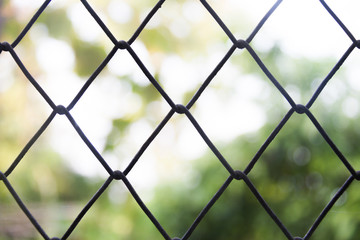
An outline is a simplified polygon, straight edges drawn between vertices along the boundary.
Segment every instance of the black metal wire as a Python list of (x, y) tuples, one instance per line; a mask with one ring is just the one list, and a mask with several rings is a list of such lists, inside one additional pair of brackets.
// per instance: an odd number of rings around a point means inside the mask
[(65, 233), (61, 239), (63, 240), (67, 239), (74, 230), (81, 220), (96, 201), (103, 193), (114, 179), (111, 175), (101, 187), (90, 200), (81, 211), (68, 229)]
[(36, 21), (41, 14), (46, 8), (51, 1), (52, 0), (46, 0), (41, 6), (39, 9), (22, 31), (11, 45), (13, 49), (14, 48), (17, 46), (17, 45), (23, 38)]
[(38, 83), (28, 71), (10, 44), (6, 43), (5, 44), (5, 51), (9, 51), (14, 60), (18, 65), (21, 70), (27, 78), (36, 89), (50, 106), (54, 111), (56, 109), (56, 105), (54, 103), (44, 90), (41, 87)]
[(73, 108), (83, 95), (86, 91), (88, 88), (100, 73), (106, 66), (108, 63), (112, 58), (114, 56), (118, 49), (117, 47), (114, 47), (112, 50), (100, 65), (95, 71), (89, 78), (85, 84), (83, 86), (79, 92), (72, 101), (67, 108), (69, 112)]
[(128, 44), (131, 45), (133, 43), (143, 30), (154, 15), (161, 7), (165, 0), (160, 0), (152, 9), (140, 25), (133, 35), (128, 41)]
[(49, 240), (49, 238), (48, 236), (37, 221), (30, 212), (12, 186), (5, 175), (1, 171), (0, 174), (0, 180), (4, 182), (5, 186), (13, 197), (21, 209), (40, 234), (41, 234), (44, 239)]
[(19, 163), (28, 151), (37, 140), (50, 124), (56, 115), (56, 113), (54, 110), (45, 122), (31, 139), (22, 150), (5, 173), (5, 176), (7, 176), (11, 174), (11, 173)]
[(346, 181), (343, 186), (339, 189), (328, 204), (320, 214), (303, 239), (305, 240), (310, 239), (311, 236), (324, 218), (325, 218), (326, 214), (329, 212), (336, 202), (344, 193), (350, 185), (353, 182), (354, 178), (353, 176), (350, 176)]
[[(159, 0), (140, 24), (128, 41), (118, 40), (86, 0), (80, 0), (85, 8), (101, 28), (114, 46), (103, 61), (85, 83), (68, 106), (56, 105), (26, 68), (16, 53), (15, 49), (50, 3), (52, 0), (46, 0), (11, 45), (6, 41), (0, 43), (0, 54), (9, 53), (24, 75), (53, 110), (51, 114), (20, 152), (11, 165), (3, 174), (0, 170), (0, 180), (43, 239), (51, 240), (23, 202), (9, 181), (8, 176), (12, 174), (29, 150), (51, 123), (53, 119), (59, 115), (65, 115), (69, 122), (109, 175), (107, 179), (83, 208), (61, 238), (63, 240), (68, 239), (86, 214), (114, 180), (122, 181), (138, 205), (163, 237), (167, 240), (179, 240), (179, 237), (171, 238), (137, 193), (127, 176), (141, 159), (142, 155), (170, 120), (176, 114), (182, 114), (189, 119), (193, 126), (229, 174), (228, 178), (204, 207), (187, 230), (181, 239), (189, 239), (206, 215), (234, 180), (243, 181), (253, 195), (283, 233), (288, 240), (308, 240), (313, 234), (336, 202), (355, 180), (360, 180), (360, 172), (356, 171), (311, 112), (310, 109), (327, 84), (344, 63), (356, 47), (360, 49), (360, 43), (324, 0), (320, 0), (321, 4), (343, 30), (352, 42), (347, 50), (315, 91), (306, 105), (296, 103), (268, 69), (256, 52), (250, 45), (251, 42), (262, 27), (283, 1), (277, 0), (257, 25), (246, 40), (237, 39), (215, 11), (206, 0), (199, 0), (204, 7), (226, 34), (233, 44), (218, 64), (200, 86), (186, 106), (174, 103), (170, 97), (155, 78), (148, 70), (131, 46), (137, 39), (148, 23), (164, 4), (166, 0)], [(264, 152), (289, 120), (295, 113), (304, 115), (310, 120), (349, 172), (350, 176), (338, 190), (303, 237), (294, 237), (275, 213), (266, 202), (248, 176)], [(289, 110), (255, 154), (243, 171), (235, 170), (216, 147), (200, 126), (195, 117), (189, 111), (236, 50), (248, 51), (253, 59), (279, 92), (290, 104)], [(171, 109), (140, 148), (124, 171), (111, 169), (106, 160), (96, 149), (72, 116), (71, 111), (117, 52), (119, 50), (127, 51), (150, 82), (169, 105)], [(53, 236), (53, 240), (60, 239)]]

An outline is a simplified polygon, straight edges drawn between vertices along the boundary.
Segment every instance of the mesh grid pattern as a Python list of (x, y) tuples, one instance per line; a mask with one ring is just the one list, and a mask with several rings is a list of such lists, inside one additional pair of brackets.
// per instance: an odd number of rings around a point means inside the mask
[[(276, 1), (246, 39), (237, 39), (206, 0), (199, 1), (225, 33), (233, 44), (222, 59), (207, 77), (188, 103), (184, 105), (175, 103), (150, 72), (131, 46), (136, 40), (148, 23), (161, 7), (165, 0), (158, 1), (138, 27), (129, 40), (118, 40), (108, 28), (88, 1), (81, 0), (83, 5), (113, 44), (113, 48), (104, 60), (88, 79), (68, 106), (59, 105), (55, 104), (51, 97), (46, 93), (36, 79), (32, 76), (16, 53), (16, 47), (51, 2), (47, 0), (42, 5), (15, 40), (11, 44), (7, 42), (0, 42), (0, 51), (1, 55), (9, 53), (28, 80), (52, 109), (51, 114), (22, 150), (12, 164), (4, 173), (0, 171), (0, 180), (9, 192), (30, 221), (44, 239), (68, 239), (87, 212), (113, 181), (122, 181), (136, 202), (152, 223), (166, 240), (189, 239), (199, 224), (206, 216), (208, 212), (233, 181), (242, 181), (258, 201), (263, 208), (281, 230), (286, 238), (292, 240), (309, 239), (337, 201), (355, 180), (360, 180), (360, 172), (354, 168), (331, 139), (312, 113), (310, 109), (328, 83), (355, 48), (360, 48), (360, 43), (327, 4), (324, 0), (319, 1), (351, 41), (351, 44), (332, 69), (322, 81), (306, 105), (296, 103), (286, 90), (277, 80), (265, 65), (262, 60), (250, 44), (264, 24), (281, 4), (282, 0)], [(228, 178), (199, 214), (181, 238), (172, 238), (159, 222), (139, 196), (127, 176), (140, 160), (142, 155), (168, 122), (176, 114), (182, 114), (190, 121), (210, 149), (228, 172)], [(337, 156), (339, 160), (339, 164), (343, 164), (349, 172), (349, 177), (337, 191), (303, 237), (293, 236), (263, 198), (248, 176), (257, 162), (269, 145), (294, 114), (305, 114)], [(28, 151), (58, 115), (65, 115), (77, 133), (108, 173), (108, 178), (82, 209), (62, 237), (49, 237), (42, 227), (29, 210), (17, 193), (8, 179), (9, 176), (22, 160)], [(290, 109), (261, 146), (243, 170), (233, 168), (203, 130), (190, 110), (207, 88), (215, 76), (236, 51), (247, 51), (255, 61), (273, 85), (282, 95), (290, 105)], [(102, 155), (94, 146), (72, 116), (71, 111), (113, 57), (117, 51), (127, 51), (147, 78), (168, 104), (171, 109), (166, 116), (143, 144), (127, 167), (121, 170), (111, 168)]]

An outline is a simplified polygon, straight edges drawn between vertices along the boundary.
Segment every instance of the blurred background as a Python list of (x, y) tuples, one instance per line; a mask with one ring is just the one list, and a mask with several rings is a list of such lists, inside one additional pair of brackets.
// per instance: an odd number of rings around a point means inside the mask
[[(128, 176), (138, 194), (171, 237), (182, 237), (202, 209), (225, 181), (229, 174), (210, 150), (185, 115), (174, 115), (145, 152)], [(265, 200), (294, 236), (304, 236), (322, 210), (349, 176), (348, 171), (306, 116), (294, 114), (260, 158), (249, 177)], [(50, 237), (61, 237), (84, 206), (109, 176), (78, 135), (66, 117), (58, 115), (27, 153), (8, 179), (25, 204)], [(269, 135), (291, 107), (246, 51), (236, 50), (190, 111), (208, 136), (234, 169), (244, 170)], [(119, 50), (89, 88), (71, 112), (78, 125), (112, 168), (124, 170), (142, 145), (170, 110), (170, 106), (155, 89), (127, 52)], [(131, 46), (151, 73), (176, 104), (186, 104), (233, 44), (200, 2), (193, 0), (167, 0)], [(293, 1), (288, 0), (282, 2), (250, 44), (267, 67), (298, 104), (306, 104), (322, 81), (349, 47), (352, 42), (319, 2), (311, 0)], [(54, 0), (46, 9), (14, 50), (29, 71), (56, 104), (67, 106), (99, 65), (113, 48), (113, 44), (80, 2), (73, 0)], [(25, 77), (8, 52), (1, 52), (0, 57), (0, 171), (5, 172), (23, 148), (52, 112), (51, 108)], [(356, 48), (345, 63), (328, 84), (310, 110), (355, 169), (360, 169), (358, 144), (360, 137), (359, 119), (360, 57)], [(193, 233), (191, 239), (236, 240), (287, 239), (241, 180), (231, 184)], [(113, 182), (88, 212), (69, 239), (162, 239), (161, 235), (139, 207), (122, 182)], [(88, 0), (89, 3), (118, 40), (128, 40), (157, 1), (153, 0)], [(344, 240), (357, 239), (360, 234), (360, 193), (358, 184), (353, 183), (332, 209), (314, 234), (313, 239)], [(238, 39), (246, 39), (275, 1), (255, 0), (209, 0), (208, 2)], [(5, 186), (0, 183), (0, 239), (42, 239), (18, 206)], [(42, 1), (0, 0), (0, 41), (12, 43), (41, 5)], [(330, 0), (326, 2), (354, 35), (359, 37), (360, 29), (358, 23), (360, 4), (357, 0), (340, 1)]]

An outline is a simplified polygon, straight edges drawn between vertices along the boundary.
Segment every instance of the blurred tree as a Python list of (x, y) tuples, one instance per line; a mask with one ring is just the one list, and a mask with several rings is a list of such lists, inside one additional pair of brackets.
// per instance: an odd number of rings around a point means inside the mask
[[(294, 236), (303, 236), (333, 195), (349, 175), (347, 171), (307, 117), (295, 113), (259, 159), (249, 177), (264, 198)], [(160, 95), (141, 72), (126, 52), (119, 50), (74, 109), (73, 115), (89, 138), (103, 154), (113, 168), (123, 169), (170, 109)], [(230, 44), (226, 36), (198, 1), (167, 1), (132, 45), (147, 67), (176, 103), (186, 104), (202, 82), (226, 53)], [(15, 50), (29, 70), (50, 95), (56, 99), (56, 104), (67, 104), (113, 48), (110, 41), (78, 1), (50, 2), (50, 4)], [(166, 141), (155, 140), (129, 175), (136, 189), (159, 221), (172, 237), (183, 235), (201, 210), (228, 177), (227, 172), (209, 150), (201, 157), (187, 161), (186, 153), (191, 151), (181, 145), (179, 152), (168, 154), (186, 132), (181, 121), (188, 121), (182, 114), (171, 119), (162, 132), (170, 133)], [(54, 140), (54, 132), (51, 127), (60, 127), (55, 120), (29, 151), (9, 178), (17, 192), (50, 236), (62, 236), (81, 209), (106, 179), (106, 174), (90, 174), (73, 162), (81, 162), (77, 157), (68, 157), (67, 153), (87, 151), (75, 144), (64, 153)], [(244, 99), (261, 109), (265, 117), (263, 126), (233, 139), (224, 140), (213, 134), (209, 136), (234, 168), (244, 170), (265, 140), (290, 108), (246, 51), (234, 54), (207, 89), (191, 111), (209, 131), (199, 106), (210, 105), (211, 93), (215, 92), (221, 111), (227, 105), (226, 98), (241, 100), (238, 96), (254, 89), (256, 93), (252, 100)], [(5, 172), (24, 146), (45, 120), (51, 110), (35, 91), (6, 52), (2, 52), (0, 56), (0, 78), (0, 171)], [(286, 239), (281, 231), (266, 213), (243, 182), (234, 180), (194, 232), (191, 239), (227, 240), (234, 239)], [(113, 183), (89, 211), (69, 239), (161, 239), (162, 237), (131, 196), (121, 182)], [(266, 65), (297, 103), (306, 104), (318, 85), (335, 64), (335, 59), (310, 59), (287, 56), (275, 43), (272, 48), (262, 51), (255, 49)], [(349, 83), (339, 80), (347, 75), (340, 71), (311, 109), (330, 136), (355, 166), (359, 157), (357, 115), (349, 116), (340, 111), (348, 99)], [(107, 1), (88, 1), (118, 39), (129, 39), (156, 1)], [(355, 239), (360, 235), (357, 185), (353, 184), (320, 225), (312, 238), (344, 240)], [(2, 183), (0, 189), (0, 239), (42, 239), (35, 230), (24, 223), (24, 216)], [(18, 36), (36, 9), (18, 1), (0, 1), (2, 5), (0, 23), (0, 40), (10, 42)], [(138, 173), (149, 162), (155, 156), (158, 168), (152, 176), (161, 176), (156, 186), (137, 183), (136, 178), (152, 183), (148, 176)], [(253, 116), (238, 104), (230, 113), (212, 112), (208, 116), (223, 120), (211, 128), (226, 128), (235, 111)], [(337, 88), (339, 82), (345, 91), (339, 92), (337, 99), (329, 104), (327, 94)], [(69, 48), (74, 60), (64, 58), (53, 46), (61, 46), (60, 52)], [(248, 77), (261, 87), (238, 85)], [(254, 24), (231, 23), (231, 27), (248, 28)], [(240, 17), (246, 10), (233, 11)], [(91, 165), (97, 159), (90, 159), (84, 165)], [(60, 140), (69, 141), (69, 135)], [(241, 86), (247, 89), (239, 93)], [(215, 6), (222, 10), (221, 3)], [(60, 96), (69, 94), (69, 99)], [(103, 119), (97, 121), (96, 115)], [(68, 68), (61, 67), (70, 63)]]
[[(294, 236), (304, 236), (326, 205), (350, 175), (346, 168), (306, 115), (299, 115), (295, 113), (264, 152), (248, 176), (275, 213)], [(268, 239), (287, 239), (259, 203), (243, 181), (239, 182), (234, 181), (206, 216), (194, 233), (191, 239)], [(195, 176), (183, 179), (182, 183), (177, 181), (158, 186), (154, 202), (162, 223), (171, 231), (182, 236), (200, 211), (211, 198), (208, 194), (215, 194), (227, 177), (226, 171), (219, 166), (219, 161), (210, 153), (194, 162)], [(267, 53), (261, 53), (262, 57), (273, 74), (287, 80), (284, 86), (295, 85), (300, 93), (299, 103), (305, 103), (309, 100), (314, 89), (313, 85), (330, 70), (335, 61), (324, 59), (317, 61), (289, 58), (276, 46)], [(221, 151), (230, 163), (239, 170), (244, 170), (259, 149), (261, 145), (280, 121), (290, 107), (272, 102), (266, 105), (268, 122), (259, 130), (241, 136), (222, 147)], [(326, 107), (326, 96), (317, 101), (311, 110), (335, 143), (344, 148), (355, 168), (359, 155), (348, 148), (359, 139), (355, 118), (347, 118), (341, 111), (341, 107), (346, 99), (345, 95), (336, 101), (333, 108)], [(357, 185), (353, 184), (345, 194), (338, 201), (314, 234), (313, 239), (356, 239), (359, 219), (353, 213), (357, 212), (356, 201), (358, 197)], [(256, 66), (248, 63), (248, 71), (262, 75), (261, 71), (256, 70)], [(347, 121), (346, 127), (340, 128), (342, 121)], [(281, 60), (287, 66), (275, 64)], [(339, 72), (337, 77), (341, 79), (344, 72)], [(276, 93), (275, 87), (271, 86)]]

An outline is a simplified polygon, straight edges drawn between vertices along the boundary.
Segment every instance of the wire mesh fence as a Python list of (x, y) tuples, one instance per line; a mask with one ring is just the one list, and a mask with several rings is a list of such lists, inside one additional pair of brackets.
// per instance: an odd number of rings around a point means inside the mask
[[(132, 46), (149, 22), (164, 4), (165, 0), (158, 1), (138, 27), (129, 40), (120, 40), (115, 37), (92, 6), (91, 1), (81, 0), (83, 6), (101, 28), (113, 45), (112, 49), (103, 61), (87, 80), (68, 106), (57, 105), (28, 70), (16, 52), (16, 48), (40, 16), (52, 1), (46, 0), (15, 40), (11, 43), (5, 41), (0, 43), (0, 55), (10, 54), (19, 68), (43, 99), (51, 107), (52, 112), (31, 139), (24, 147), (8, 169), (0, 174), (0, 179), (3, 183), (2, 188), (6, 188), (33, 226), (44, 239), (68, 239), (86, 214), (100, 197), (114, 181), (121, 181), (150, 221), (164, 238), (168, 240), (183, 239), (189, 239), (200, 223), (229, 186), (235, 181), (241, 181), (250, 191), (265, 211), (276, 224), (286, 238), (291, 240), (310, 239), (321, 223), (338, 200), (355, 180), (360, 180), (360, 172), (355, 169), (332, 140), (323, 127), (310, 110), (313, 105), (328, 83), (354, 50), (360, 47), (360, 42), (337, 16), (324, 0), (319, 0), (322, 5), (351, 41), (351, 44), (333, 68), (321, 82), (314, 93), (306, 104), (297, 103), (273, 75), (250, 44), (266, 22), (282, 3), (282, 0), (276, 1), (246, 39), (238, 39), (227, 26), (208, 2), (204, 0), (200, 0), (202, 5), (217, 23), (232, 43), (226, 54), (208, 76), (186, 105), (178, 104), (171, 98), (135, 51)], [(338, 190), (305, 234), (301, 237), (294, 236), (272, 209), (257, 189), (248, 175), (253, 169), (264, 152), (294, 114), (301, 114), (306, 115), (332, 150), (338, 156), (339, 165), (344, 165), (348, 171), (348, 178)], [(142, 158), (143, 154), (175, 114), (182, 115), (189, 120), (208, 147), (214, 154), (228, 173), (228, 178), (199, 213), (182, 237), (172, 237), (148, 208), (127, 176)], [(17, 175), (14, 171), (23, 158), (58, 115), (64, 115), (87, 146), (108, 174), (108, 178), (82, 209), (65, 233), (60, 237), (50, 237), (20, 197), (8, 178), (12, 174)], [(257, 151), (244, 169), (235, 169), (218, 149), (202, 128), (190, 110), (208, 87), (216, 75), (237, 51), (247, 51), (273, 85), (288, 103), (290, 109)], [(125, 51), (129, 53), (139, 68), (171, 108), (166, 116), (154, 130), (135, 155), (129, 165), (124, 169), (112, 169), (107, 161), (95, 147), (72, 115), (71, 111), (103, 70), (118, 51)]]

